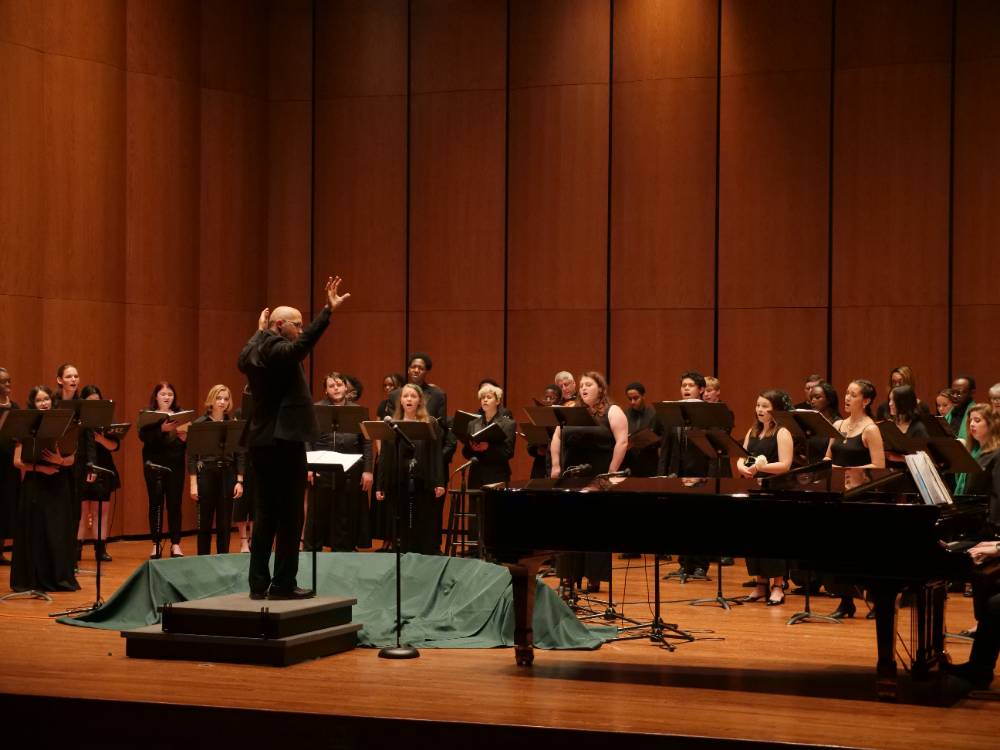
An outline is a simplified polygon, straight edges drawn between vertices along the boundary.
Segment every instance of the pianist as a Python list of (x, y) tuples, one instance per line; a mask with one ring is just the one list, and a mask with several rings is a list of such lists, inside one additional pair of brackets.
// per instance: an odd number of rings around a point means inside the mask
[[(977, 583), (974, 587), (974, 611), (978, 623), (968, 663), (954, 665), (949, 665), (945, 668), (975, 689), (988, 689), (994, 678), (994, 671), (1000, 652), (1000, 584), (995, 577), (989, 582)], [(980, 542), (968, 551), (975, 565), (979, 565), (1000, 560), (1000, 542), (994, 541)]]

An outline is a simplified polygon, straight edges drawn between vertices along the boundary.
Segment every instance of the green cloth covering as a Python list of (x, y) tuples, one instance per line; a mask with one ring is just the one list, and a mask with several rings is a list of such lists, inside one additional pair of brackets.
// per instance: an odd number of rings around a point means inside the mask
[[(421, 648), (485, 648), (514, 645), (514, 625), (511, 578), (507, 568), (473, 559), (407, 554), (402, 556), (403, 628), (401, 642)], [(63, 617), (58, 620), (64, 624), (126, 631), (160, 622), (159, 605), (248, 591), (247, 555), (231, 554), (144, 561), (100, 609), (77, 618)], [(395, 644), (395, 555), (364, 553), (317, 553), (317, 576), (320, 595), (357, 598), (352, 621), (364, 624), (359, 636), (359, 645), (378, 647)], [(616, 635), (613, 627), (588, 627), (581, 623), (552, 589), (538, 580), (533, 624), (535, 647), (550, 649), (594, 649)], [(311, 579), (311, 553), (302, 552), (299, 563), (299, 585), (308, 585)]]

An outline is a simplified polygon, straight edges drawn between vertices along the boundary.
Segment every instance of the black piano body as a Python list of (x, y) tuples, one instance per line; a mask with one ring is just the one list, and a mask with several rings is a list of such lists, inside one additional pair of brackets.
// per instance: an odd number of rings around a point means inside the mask
[(913, 675), (925, 678), (944, 658), (944, 612), (948, 580), (970, 580), (979, 575), (964, 552), (950, 550), (941, 542), (979, 534), (986, 524), (987, 508), (984, 498), (949, 506), (931, 506), (886, 493), (857, 494), (849, 500), (836, 491), (779, 490), (763, 491), (754, 483), (734, 479), (688, 487), (677, 479), (655, 478), (605, 482), (534, 480), (483, 491), (483, 539), (489, 556), (510, 568), (513, 582), (515, 617), (515, 657), (519, 665), (530, 666), (533, 659), (532, 621), (535, 577), (540, 566), (558, 552), (624, 552), (782, 558), (797, 561), (795, 566), (861, 585), (870, 592), (876, 612), (877, 657), (877, 688), (880, 699), (895, 699), (897, 670), (894, 650), (897, 595), (906, 589), (915, 593)]

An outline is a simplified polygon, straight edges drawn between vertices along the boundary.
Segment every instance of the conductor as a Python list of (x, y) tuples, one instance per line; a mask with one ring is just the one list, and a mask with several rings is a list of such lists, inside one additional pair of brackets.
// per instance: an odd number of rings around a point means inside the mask
[[(258, 499), (252, 542), (249, 575), (250, 599), (299, 599), (312, 597), (315, 592), (297, 587), (298, 544), (303, 522), (303, 503), (307, 472), (305, 442), (317, 440), (319, 432), (302, 363), (329, 324), (331, 314), (350, 294), (338, 295), (341, 277), (331, 277), (325, 283), (326, 305), (305, 329), (300, 311), (284, 306), (261, 312), (257, 331), (245, 346), (238, 359), (238, 367), (247, 377), (254, 400), (253, 416), (247, 434), (250, 459), (258, 480)], [(275, 550), (274, 576), (268, 570), (272, 544)]]

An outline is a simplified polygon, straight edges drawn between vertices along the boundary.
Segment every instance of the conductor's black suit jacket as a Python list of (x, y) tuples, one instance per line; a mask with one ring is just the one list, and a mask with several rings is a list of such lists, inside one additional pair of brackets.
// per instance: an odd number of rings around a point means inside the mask
[(293, 342), (270, 330), (258, 331), (248, 342), (239, 356), (238, 368), (247, 376), (254, 401), (253, 417), (247, 433), (247, 444), (251, 447), (272, 446), (276, 440), (299, 442), (315, 441), (319, 434), (311, 396), (302, 363), (329, 324), (331, 311), (325, 307)]

